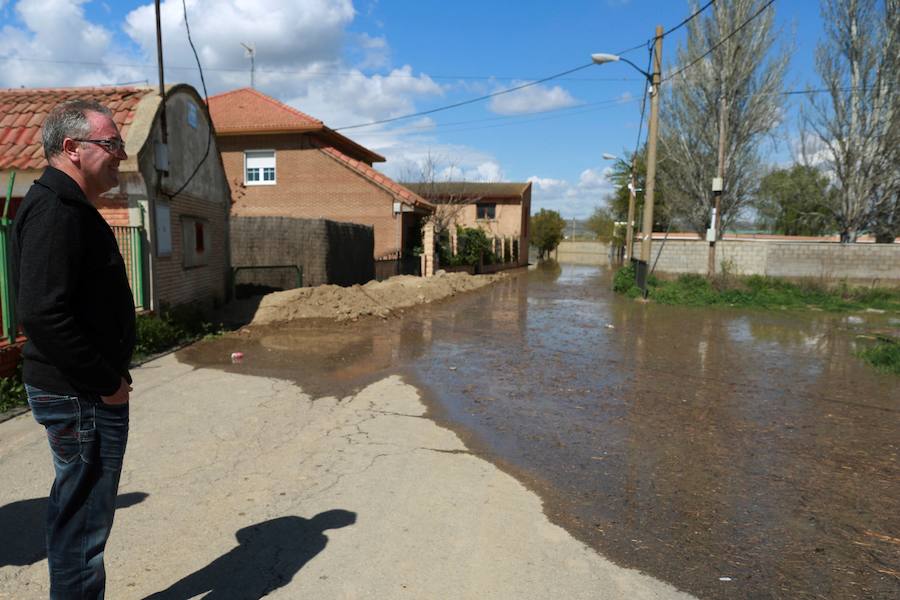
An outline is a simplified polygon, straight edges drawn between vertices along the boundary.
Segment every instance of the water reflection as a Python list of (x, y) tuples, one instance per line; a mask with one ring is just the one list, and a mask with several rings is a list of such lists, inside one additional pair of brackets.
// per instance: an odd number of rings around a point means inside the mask
[[(900, 395), (895, 377), (874, 372), (854, 357), (854, 334), (862, 327), (890, 327), (892, 315), (866, 315), (862, 324), (828, 314), (693, 309), (641, 304), (611, 294), (610, 273), (595, 268), (548, 265), (516, 275), (486, 290), (408, 312), (404, 318), (353, 324), (281, 327), (195, 347), (181, 355), (190, 362), (292, 379), (313, 395), (342, 395), (399, 368), (430, 389), (445, 418), (490, 457), (510, 467), (545, 496), (549, 516), (604, 553), (705, 597), (888, 597), (900, 591), (894, 572), (900, 572), (894, 539), (900, 528), (900, 504), (896, 493)], [(245, 363), (231, 366), (226, 360), (236, 343), (244, 345)], [(733, 584), (725, 587), (718, 577), (731, 577)]]

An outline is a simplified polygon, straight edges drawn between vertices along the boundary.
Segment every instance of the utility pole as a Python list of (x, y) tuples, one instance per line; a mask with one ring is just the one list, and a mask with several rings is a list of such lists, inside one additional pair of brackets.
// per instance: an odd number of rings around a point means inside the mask
[(636, 162), (636, 153), (632, 156), (629, 192), (629, 200), (626, 233), (626, 250), (624, 259), (627, 263), (632, 259), (633, 249), (633, 228), (635, 215), (636, 191), (636, 182), (635, 178)]
[(647, 170), (640, 262), (637, 266), (637, 282), (645, 298), (647, 294), (646, 278), (647, 278), (651, 253), (656, 166), (656, 161), (658, 130), (660, 84), (661, 80), (661, 60), (664, 26), (658, 25), (656, 31), (651, 91), (651, 110), (648, 133)]
[(162, 144), (167, 144), (167, 129), (166, 108), (165, 104), (166, 96), (164, 82), (164, 70), (161, 28), (160, 5), (159, 0), (155, 0), (156, 22), (157, 50), (159, 85), (159, 94), (161, 98), (161, 109), (160, 119), (162, 139)]
[(255, 44), (248, 45), (241, 42), (240, 45), (245, 48), (246, 52), (246, 56), (249, 56), (251, 64), (251, 76), (250, 83), (252, 89), (255, 89)]
[(721, 200), (724, 184), (724, 168), (726, 137), (726, 115), (727, 108), (726, 99), (723, 92), (720, 102), (719, 143), (718, 148), (718, 159), (717, 176), (713, 181), (712, 185), (715, 201), (711, 223), (711, 232), (706, 236), (709, 242), (708, 263), (708, 277), (713, 278), (716, 273), (716, 242), (720, 231), (721, 215)]

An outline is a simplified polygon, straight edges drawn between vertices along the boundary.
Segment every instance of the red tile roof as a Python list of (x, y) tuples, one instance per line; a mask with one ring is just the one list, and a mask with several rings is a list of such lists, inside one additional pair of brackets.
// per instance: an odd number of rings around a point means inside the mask
[(243, 88), (209, 97), (209, 110), (217, 135), (237, 135), (277, 133), (310, 133), (321, 139), (326, 145), (334, 145), (346, 153), (369, 162), (384, 162), (384, 157), (370, 150), (326, 126), (319, 120), (252, 88)]
[(320, 146), (319, 150), (335, 160), (347, 166), (361, 175), (389, 192), (399, 200), (404, 201), (418, 207), (426, 209), (430, 212), (434, 209), (433, 205), (421, 197), (365, 163), (347, 156), (335, 148), (327, 146)]
[(271, 97), (250, 88), (242, 88), (209, 97), (209, 109), (217, 134), (253, 133), (258, 132), (300, 132), (320, 130), (324, 127), (322, 122)]
[(0, 90), (0, 158), (0, 169), (41, 169), (47, 165), (43, 152), (40, 128), (49, 111), (61, 102), (76, 99), (90, 99), (98, 101), (113, 112), (113, 118), (123, 138), (127, 140), (128, 132), (134, 117), (136, 106), (143, 97), (156, 92), (148, 88), (120, 87), (104, 87), (100, 88), (52, 88)]

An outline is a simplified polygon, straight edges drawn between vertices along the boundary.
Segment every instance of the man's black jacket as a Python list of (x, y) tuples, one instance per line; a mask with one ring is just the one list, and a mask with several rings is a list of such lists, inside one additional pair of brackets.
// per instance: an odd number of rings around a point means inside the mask
[(74, 180), (58, 169), (49, 166), (27, 193), (17, 213), (12, 233), (13, 284), (17, 294), (18, 316), (28, 340), (24, 348), (24, 382), (57, 394), (88, 394), (111, 395), (120, 387), (122, 377), (131, 382), (128, 368), (135, 342), (135, 310), (124, 263), (111, 229)]

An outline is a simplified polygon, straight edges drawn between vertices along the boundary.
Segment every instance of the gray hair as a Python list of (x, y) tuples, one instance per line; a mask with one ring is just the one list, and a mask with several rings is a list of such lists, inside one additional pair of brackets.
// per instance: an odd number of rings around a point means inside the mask
[(63, 102), (52, 109), (45, 120), (42, 127), (42, 139), (45, 157), (49, 160), (63, 151), (63, 143), (65, 138), (82, 139), (90, 134), (91, 126), (87, 118), (87, 113), (93, 112), (112, 117), (111, 111), (97, 101), (80, 99)]

